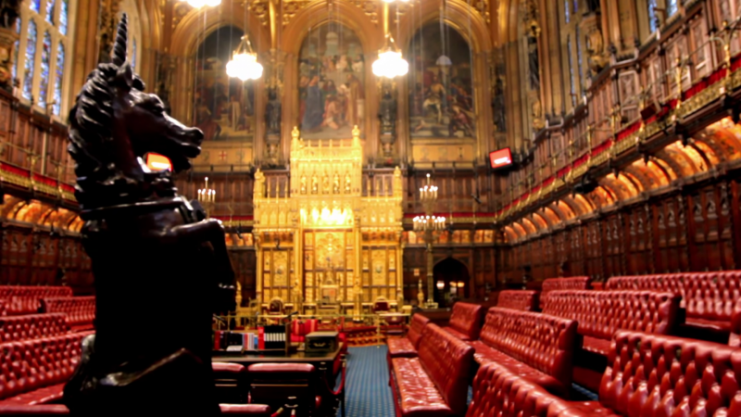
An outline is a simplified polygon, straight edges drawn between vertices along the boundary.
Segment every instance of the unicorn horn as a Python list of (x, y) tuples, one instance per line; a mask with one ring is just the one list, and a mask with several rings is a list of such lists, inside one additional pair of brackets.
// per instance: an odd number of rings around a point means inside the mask
[(125, 63), (127, 58), (128, 36), (128, 18), (126, 13), (123, 14), (118, 26), (116, 38), (111, 58), (112, 58), (112, 63), (117, 66), (121, 66)]

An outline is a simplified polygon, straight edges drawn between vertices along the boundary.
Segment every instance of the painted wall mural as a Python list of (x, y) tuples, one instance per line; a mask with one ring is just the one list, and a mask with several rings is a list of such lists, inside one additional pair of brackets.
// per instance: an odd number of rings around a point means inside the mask
[(196, 126), (203, 130), (206, 141), (253, 141), (256, 124), (254, 102), (254, 81), (243, 82), (237, 79), (231, 79), (227, 76), (225, 67), (239, 43), (244, 32), (232, 26), (225, 26), (211, 33), (200, 45), (197, 54), (195, 85), (194, 121)]
[(412, 137), (437, 138), (466, 137), (474, 137), (475, 133), (474, 104), (472, 76), (472, 58), (468, 43), (458, 32), (447, 26), (434, 22), (425, 26), (416, 33), (409, 46), (410, 72), (408, 76), (409, 83), (410, 125)]
[(338, 23), (331, 22), (312, 30), (303, 41), (299, 60), (299, 122), (303, 139), (322, 139), (351, 138), (353, 126), (358, 125), (363, 135), (364, 131), (365, 101), (365, 60), (360, 40), (352, 30)]

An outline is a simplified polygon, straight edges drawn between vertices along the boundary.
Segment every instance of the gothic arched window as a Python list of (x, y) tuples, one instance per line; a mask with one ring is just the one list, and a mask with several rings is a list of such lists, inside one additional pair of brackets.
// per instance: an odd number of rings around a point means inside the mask
[(21, 99), (56, 116), (60, 116), (67, 108), (65, 88), (65, 81), (68, 76), (66, 54), (71, 48), (72, 40), (68, 30), (75, 0), (29, 0), (26, 7), (22, 7), (17, 28), (21, 37), (16, 44), (15, 59), (13, 70), (14, 77), (18, 80)]
[[(584, 43), (581, 38), (579, 27), (582, 17), (580, 13), (579, 0), (565, 0), (563, 3), (564, 13), (562, 13), (563, 19), (560, 30), (562, 50), (562, 62), (563, 68), (566, 68), (563, 81), (564, 85), (568, 86), (570, 95), (566, 101), (571, 104), (571, 110), (576, 107), (580, 101), (580, 97), (585, 94), (584, 87), (584, 80), (587, 75), (584, 71), (583, 49)], [(570, 111), (567, 104), (567, 112)]]
[(142, 32), (141, 27), (141, 20), (137, 5), (135, 0), (123, 0), (120, 7), (119, 20), (123, 13), (126, 13), (128, 17), (128, 60), (136, 72), (140, 72), (139, 64), (140, 66), (141, 58), (141, 36)]

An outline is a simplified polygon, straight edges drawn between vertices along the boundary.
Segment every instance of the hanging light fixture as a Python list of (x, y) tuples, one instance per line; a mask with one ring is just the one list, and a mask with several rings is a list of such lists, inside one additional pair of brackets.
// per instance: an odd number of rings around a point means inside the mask
[(227, 75), (234, 78), (238, 78), (243, 81), (252, 80), (256, 80), (262, 77), (263, 71), (263, 66), (257, 62), (257, 55), (252, 48), (247, 34), (241, 38), (240, 43), (233, 55), (232, 60), (227, 63), (226, 67)]
[(386, 39), (386, 46), (379, 53), (379, 58), (373, 63), (372, 68), (373, 74), (379, 77), (394, 78), (398, 76), (403, 76), (407, 74), (409, 70), (409, 65), (407, 61), (403, 59), (401, 51), (396, 48), (393, 38), (387, 34)]
[(221, 0), (180, 0), (187, 3), (193, 7), (196, 8), (209, 7), (213, 7), (217, 6), (221, 4)]

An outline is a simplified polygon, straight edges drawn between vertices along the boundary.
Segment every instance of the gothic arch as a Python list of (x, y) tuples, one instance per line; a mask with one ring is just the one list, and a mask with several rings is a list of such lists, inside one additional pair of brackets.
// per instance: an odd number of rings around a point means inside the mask
[(254, 49), (259, 53), (270, 49), (270, 35), (266, 27), (262, 25), (255, 13), (248, 13), (246, 21), (243, 7), (236, 2), (227, 7), (227, 3), (231, 4), (231, 2), (224, 2), (216, 9), (192, 10), (182, 18), (173, 32), (170, 48), (172, 55), (183, 58), (189, 58), (194, 55), (201, 42), (207, 38), (211, 33), (224, 26), (233, 26), (249, 34)]
[[(469, 4), (460, 0), (446, 0), (446, 14), (443, 22), (453, 28), (466, 40), (474, 54), (488, 52), (493, 48), (489, 33), (489, 29), (486, 23), (479, 13), (472, 10)], [(439, 21), (442, 1), (427, 1), (416, 4), (413, 9), (403, 15), (399, 22), (399, 27), (409, 29), (398, 34), (398, 45), (404, 49), (419, 30), (432, 21)], [(470, 22), (470, 31), (468, 30)]]

